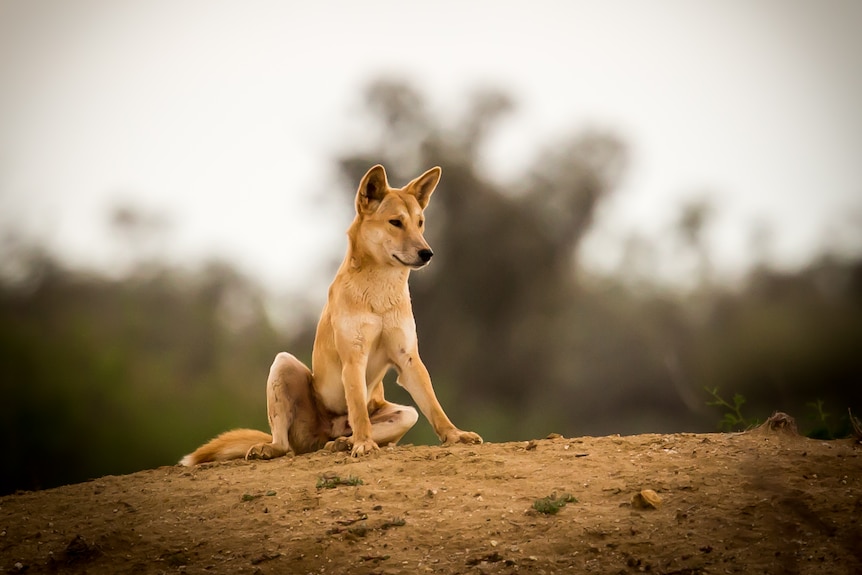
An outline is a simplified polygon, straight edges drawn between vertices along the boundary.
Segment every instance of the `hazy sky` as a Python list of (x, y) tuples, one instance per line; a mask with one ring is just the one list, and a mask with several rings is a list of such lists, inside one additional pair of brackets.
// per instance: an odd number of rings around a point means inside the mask
[(548, 143), (585, 127), (617, 132), (631, 146), (631, 164), (621, 189), (604, 212), (590, 246), (589, 260), (614, 265), (623, 239), (634, 231), (651, 236), (670, 226), (680, 198), (708, 195), (719, 205), (712, 243), (722, 270), (750, 260), (749, 232), (757, 222), (773, 228), (773, 256), (784, 265), (799, 265), (825, 245), (862, 252), (862, 2), (776, 0), (536, 2), (341, 2), (130, 0), (0, 0), (0, 227), (40, 238), (77, 264), (110, 266), (124, 253), (104, 224), (108, 207), (123, 202), (166, 214), (173, 225), (158, 248), (177, 263), (215, 254), (230, 258), (274, 287), (300, 288), (342, 252), (348, 212), (319, 198), (333, 184), (331, 160), (336, 153), (362, 146), (356, 120), (362, 87), (371, 79), (392, 74), (414, 82), (441, 116), (456, 117), (469, 91), (489, 84), (512, 93), (519, 106), (486, 151), (485, 169), (502, 179), (516, 177)]

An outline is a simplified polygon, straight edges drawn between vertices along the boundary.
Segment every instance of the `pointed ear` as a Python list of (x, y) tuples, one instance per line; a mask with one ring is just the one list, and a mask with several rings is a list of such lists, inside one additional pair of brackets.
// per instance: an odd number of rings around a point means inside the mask
[(356, 197), (356, 207), (357, 213), (366, 213), (375, 209), (388, 191), (389, 187), (384, 167), (378, 164), (374, 166), (363, 176), (358, 189)]
[(431, 196), (439, 182), (442, 172), (441, 167), (437, 166), (430, 169), (423, 174), (412, 181), (404, 189), (414, 195), (419, 203), (421, 208), (424, 210), (428, 204)]

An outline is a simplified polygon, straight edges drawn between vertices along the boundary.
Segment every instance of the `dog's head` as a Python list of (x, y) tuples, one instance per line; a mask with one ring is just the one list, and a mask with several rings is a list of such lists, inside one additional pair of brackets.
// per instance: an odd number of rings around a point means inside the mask
[(383, 165), (376, 165), (369, 170), (361, 180), (356, 197), (356, 218), (349, 233), (355, 250), (361, 252), (361, 256), (372, 258), (379, 265), (401, 266), (416, 269), (423, 267), (430, 261), (433, 253), (424, 238), (424, 211), (440, 179), (441, 171), (439, 167), (432, 168), (402, 188), (393, 188), (389, 186)]

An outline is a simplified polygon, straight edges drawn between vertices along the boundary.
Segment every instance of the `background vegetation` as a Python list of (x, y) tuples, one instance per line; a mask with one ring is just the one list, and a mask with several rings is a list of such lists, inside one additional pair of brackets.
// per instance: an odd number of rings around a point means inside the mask
[[(696, 261), (696, 280), (684, 289), (652, 279), (649, 240), (634, 237), (620, 270), (598, 273), (582, 265), (582, 247), (598, 212), (626, 171), (627, 145), (616, 135), (589, 131), (549, 145), (519, 179), (503, 183), (482, 172), (480, 152), (494, 126), (512, 106), (505, 94), (490, 91), (474, 95), (455, 124), (443, 123), (427, 110), (421, 94), (408, 85), (381, 80), (365, 92), (369, 137), (334, 161), (342, 177), (341, 200), (349, 210), (358, 179), (371, 164), (385, 163), (392, 183), (403, 183), (431, 165), (443, 165), (445, 175), (430, 207), (428, 239), (437, 254), (433, 266), (411, 278), (422, 352), (445, 408), (456, 423), (493, 441), (527, 439), (557, 432), (568, 436), (717, 430), (721, 423), (738, 426), (781, 409), (795, 415), (805, 431), (824, 437), (844, 434), (848, 407), (862, 412), (862, 258), (823, 254), (800, 270), (774, 270), (766, 260), (734, 284), (715, 276), (704, 237), (714, 206), (705, 201), (681, 205), (677, 224), (667, 231), (683, 256)], [(4, 455), (0, 492), (43, 487), (173, 463), (208, 437), (232, 427), (267, 428), (263, 388), (271, 358), (282, 349), (309, 361), (315, 320), (289, 330), (274, 324), (262, 289), (228, 262), (208, 262), (195, 269), (174, 269), (156, 259), (143, 260), (124, 276), (108, 276), (70, 268), (42, 249), (8, 236), (3, 246), (5, 265), (0, 280), (0, 446)], [(114, 213), (118, 236), (133, 237), (143, 229), (135, 213)], [(436, 441), (427, 422), (421, 420), (405, 441), (417, 443)], [(396, 401), (411, 401), (396, 385), (388, 384), (386, 396)], [(738, 407), (743, 417), (724, 417)], [(729, 402), (715, 406), (717, 396)]]

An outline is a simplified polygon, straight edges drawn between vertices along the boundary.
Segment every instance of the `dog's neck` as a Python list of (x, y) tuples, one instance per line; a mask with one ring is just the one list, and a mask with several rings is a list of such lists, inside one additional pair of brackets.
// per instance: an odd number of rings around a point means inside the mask
[(341, 295), (357, 301), (363, 301), (368, 303), (373, 311), (377, 313), (383, 313), (404, 306), (410, 307), (410, 299), (408, 281), (410, 271), (408, 267), (385, 265), (372, 261), (369, 256), (361, 257), (352, 250), (348, 251), (337, 275), (345, 281), (333, 282), (333, 286), (341, 285), (343, 290)]

